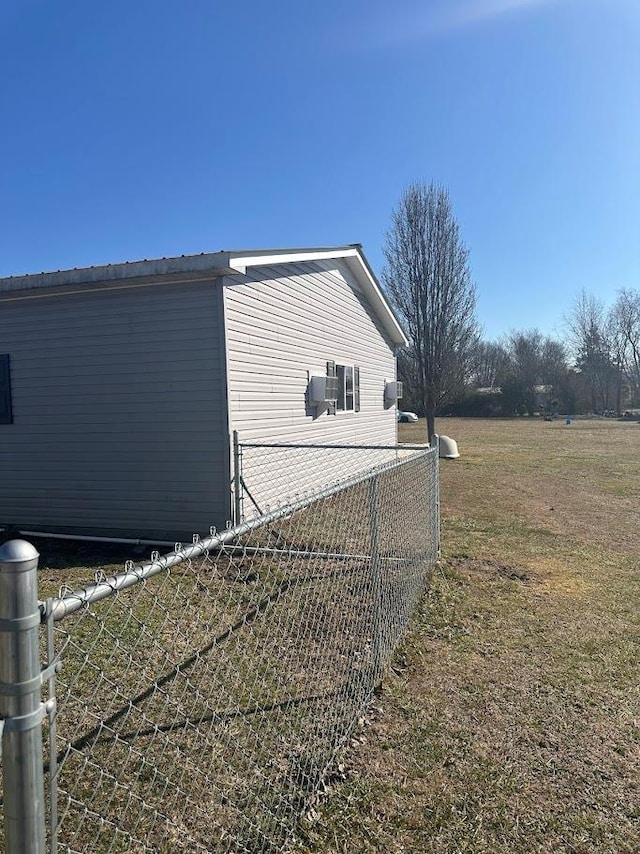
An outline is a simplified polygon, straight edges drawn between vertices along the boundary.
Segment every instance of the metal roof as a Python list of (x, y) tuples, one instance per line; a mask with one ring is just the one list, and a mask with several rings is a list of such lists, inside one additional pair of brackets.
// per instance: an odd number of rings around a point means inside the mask
[(125, 288), (171, 282), (186, 282), (228, 275), (243, 275), (251, 267), (335, 259), (344, 260), (395, 344), (406, 346), (407, 339), (362, 250), (361, 244), (350, 244), (341, 246), (288, 249), (232, 250), (133, 261), (9, 277), (0, 279), (0, 300), (18, 300), (115, 287)]

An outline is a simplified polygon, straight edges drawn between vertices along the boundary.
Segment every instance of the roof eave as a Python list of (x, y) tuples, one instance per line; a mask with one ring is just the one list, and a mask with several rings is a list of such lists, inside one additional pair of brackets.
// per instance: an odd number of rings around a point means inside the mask
[(25, 297), (25, 292), (32, 292), (33, 296), (46, 293), (65, 293), (75, 289), (88, 289), (109, 286), (132, 286), (155, 283), (159, 281), (189, 281), (220, 276), (237, 274), (238, 270), (230, 267), (228, 253), (204, 253), (200, 255), (129, 262), (12, 277), (0, 279), (0, 299), (9, 299), (20, 294)]
[(32, 297), (111, 287), (126, 288), (154, 284), (160, 282), (188, 282), (246, 273), (247, 269), (254, 266), (267, 266), (289, 263), (330, 260), (344, 260), (373, 307), (394, 344), (406, 347), (408, 341), (381, 289), (377, 280), (363, 253), (360, 243), (334, 247), (263, 250), (235, 250), (141, 261), (128, 262), (0, 279), (0, 300), (22, 299)]

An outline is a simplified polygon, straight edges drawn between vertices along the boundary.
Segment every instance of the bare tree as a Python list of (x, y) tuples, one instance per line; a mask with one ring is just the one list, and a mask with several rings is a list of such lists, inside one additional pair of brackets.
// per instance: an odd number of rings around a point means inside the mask
[(468, 369), (470, 353), (478, 337), (476, 314), (476, 290), (471, 278), (468, 262), (468, 251), (461, 239), (458, 223), (454, 217), (448, 192), (442, 187), (432, 184), (414, 183), (406, 189), (392, 215), (392, 223), (387, 235), (384, 250), (386, 264), (382, 276), (384, 286), (406, 327), (416, 361), (418, 389), (427, 420), (428, 438), (435, 434), (435, 416), (437, 408), (451, 398), (464, 383)]
[(507, 372), (509, 358), (505, 347), (498, 343), (481, 340), (472, 348), (470, 370), (470, 386), (477, 388), (499, 388)]
[[(609, 324), (615, 359), (624, 373), (634, 404), (640, 401), (640, 292), (622, 288), (609, 315)], [(620, 388), (617, 410), (621, 410), (622, 382)]]
[(566, 352), (562, 343), (549, 337), (544, 337), (537, 329), (513, 331), (505, 338), (503, 346), (507, 357), (507, 367), (502, 384), (503, 402), (508, 411), (532, 415), (537, 410), (554, 411), (560, 403), (565, 403), (568, 396), (569, 369)]
[(606, 324), (606, 316), (603, 303), (583, 289), (575, 299), (570, 314), (564, 318), (568, 336), (568, 343), (571, 349), (573, 357), (576, 361), (593, 340), (604, 336), (604, 331)]
[(582, 291), (577, 298), (571, 313), (566, 321), (575, 360), (576, 369), (582, 377), (589, 400), (589, 407), (593, 413), (611, 409), (619, 396), (620, 381), (620, 366), (616, 364), (616, 360), (611, 335), (611, 326), (602, 303), (594, 297)]
[(421, 415), (424, 415), (424, 404), (420, 389), (420, 377), (421, 373), (413, 346), (409, 345), (398, 352), (397, 363), (397, 368), (398, 378), (403, 382), (403, 395), (402, 402), (403, 408), (411, 410)]
[(514, 331), (509, 334), (506, 343), (510, 364), (510, 383), (504, 383), (510, 387), (512, 395), (517, 389), (518, 405), (516, 409), (525, 411), (532, 416), (536, 407), (536, 388), (541, 382), (542, 378), (543, 346), (543, 339), (541, 333), (536, 329), (524, 331)]

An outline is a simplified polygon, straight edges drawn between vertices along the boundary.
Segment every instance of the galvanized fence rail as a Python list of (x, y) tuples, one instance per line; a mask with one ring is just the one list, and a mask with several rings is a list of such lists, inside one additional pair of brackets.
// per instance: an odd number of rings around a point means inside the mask
[[(320, 486), (264, 508), (228, 529), (138, 564), (126, 563), (124, 571), (83, 584), (72, 574), (61, 591), (53, 590), (51, 571), (36, 586), (37, 553), (28, 543), (12, 542), (0, 548), (0, 714), (3, 719), (2, 804), (5, 852), (19, 852), (276, 852), (284, 849), (340, 755), (381, 678), (429, 576), (438, 551), (437, 456), (435, 449), (342, 449), (341, 479), (317, 480)], [(291, 452), (304, 473), (318, 469), (318, 448), (242, 448), (247, 476), (251, 454), (259, 454), (262, 470), (292, 470)], [(332, 445), (330, 464), (334, 472), (338, 449)]]

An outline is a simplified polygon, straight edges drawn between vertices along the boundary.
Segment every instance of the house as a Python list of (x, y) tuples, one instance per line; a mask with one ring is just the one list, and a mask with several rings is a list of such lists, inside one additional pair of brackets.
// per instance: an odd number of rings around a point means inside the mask
[[(334, 248), (222, 252), (109, 265), (0, 279), (0, 525), (35, 531), (80, 535), (173, 540), (223, 527), (233, 515), (233, 431), (244, 441), (303, 443), (395, 444), (396, 349), (407, 341), (359, 245)], [(296, 483), (273, 483), (271, 499), (296, 488)], [(319, 482), (330, 475), (317, 463), (305, 476)]]

